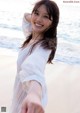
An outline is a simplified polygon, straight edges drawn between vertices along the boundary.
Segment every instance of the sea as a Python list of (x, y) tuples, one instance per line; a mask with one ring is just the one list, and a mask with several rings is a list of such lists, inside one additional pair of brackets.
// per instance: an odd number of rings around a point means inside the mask
[[(80, 65), (80, 3), (73, 3), (75, 4), (69, 3), (63, 3), (59, 5), (60, 11), (60, 18), (57, 31), (58, 44), (57, 45), (57, 50), (53, 61), (62, 62), (73, 65)], [(0, 55), (4, 54), (5, 55), (14, 56), (18, 54), (19, 49), (21, 46), (21, 45), (25, 39), (25, 37), (22, 28), (22, 22), (23, 16), (25, 12), (31, 12), (33, 5), (30, 1), (30, 3), (26, 3), (28, 2), (24, 0), (20, 2), (18, 0), (16, 3), (8, 2), (4, 0), (0, 2)], [(76, 5), (77, 4), (79, 5)]]

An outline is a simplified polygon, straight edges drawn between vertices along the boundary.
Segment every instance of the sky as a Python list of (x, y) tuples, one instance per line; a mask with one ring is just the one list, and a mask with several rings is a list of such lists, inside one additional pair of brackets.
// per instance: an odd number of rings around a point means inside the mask
[[(27, 7), (27, 9), (33, 4), (38, 1), (40, 0), (0, 0), (0, 8), (5, 9), (5, 8), (10, 10), (14, 9), (12, 10), (17, 10), (17, 7), (22, 9), (26, 9), (24, 8)], [(57, 3), (61, 3), (62, 0), (53, 0), (56, 1)]]
[[(29, 11), (27, 12), (31, 11), (35, 3), (36, 2), (40, 0), (0, 0), (0, 9), (5, 10), (12, 11), (17, 12), (15, 11), (20, 12), (22, 12)], [(60, 6), (66, 5), (64, 6), (69, 5), (74, 5), (75, 7), (76, 4), (80, 5), (80, 3), (71, 3), (73, 4), (69, 3), (64, 3), (62, 2), (66, 0), (53, 0), (59, 5), (57, 6), (61, 5)], [(69, 1), (71, 0), (67, 0), (65, 1)], [(75, 1), (76, 1), (77, 0), (75, 0)]]

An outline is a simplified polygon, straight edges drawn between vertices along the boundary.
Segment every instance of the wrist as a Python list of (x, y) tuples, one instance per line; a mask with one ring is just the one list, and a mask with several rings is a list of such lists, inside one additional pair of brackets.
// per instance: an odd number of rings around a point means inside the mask
[(36, 81), (31, 81), (30, 86), (29, 86), (27, 94), (29, 95), (29, 94), (33, 95), (32, 94), (36, 96), (41, 100), (42, 96), (42, 88), (40, 84)]

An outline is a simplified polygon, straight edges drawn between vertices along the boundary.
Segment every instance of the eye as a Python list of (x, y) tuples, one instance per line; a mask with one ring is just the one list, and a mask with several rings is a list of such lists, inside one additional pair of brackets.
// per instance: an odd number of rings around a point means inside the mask
[(45, 15), (44, 18), (49, 19), (49, 16)]
[(35, 15), (39, 15), (39, 14), (36, 10), (34, 13)]

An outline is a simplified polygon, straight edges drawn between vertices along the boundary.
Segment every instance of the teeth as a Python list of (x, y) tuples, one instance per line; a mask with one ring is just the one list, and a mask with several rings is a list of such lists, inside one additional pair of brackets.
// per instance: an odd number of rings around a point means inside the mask
[(43, 26), (41, 25), (36, 23), (35, 25), (41, 27)]

